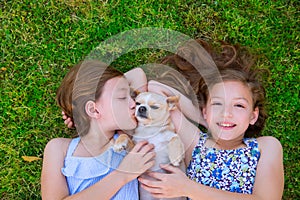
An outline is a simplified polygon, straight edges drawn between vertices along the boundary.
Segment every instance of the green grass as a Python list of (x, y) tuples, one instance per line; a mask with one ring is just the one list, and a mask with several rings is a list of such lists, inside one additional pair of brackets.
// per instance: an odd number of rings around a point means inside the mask
[[(178, 0), (174, 1), (150, 0), (131, 1), (127, 0), (91, 2), (86, 0), (34, 1), (24, 0), (19, 2), (1, 0), (0, 5), (0, 28), (1, 48), (0, 79), (1, 83), (0, 120), (1, 133), (0, 138), (0, 153), (1, 157), (0, 170), (0, 185), (1, 199), (40, 199), (40, 176), (42, 164), (42, 160), (31, 162), (24, 162), (21, 157), (25, 155), (42, 157), (45, 145), (51, 138), (60, 137), (68, 137), (69, 130), (64, 126), (59, 109), (55, 102), (55, 93), (59, 84), (69, 67), (82, 59), (101, 42), (123, 31), (146, 27), (161, 27), (181, 32), (191, 37), (204, 37), (215, 41), (223, 40), (247, 46), (260, 55), (259, 60), (260, 65), (270, 70), (270, 77), (266, 80), (267, 84), (268, 108), (270, 116), (264, 134), (275, 136), (281, 141), (284, 151), (285, 181), (285, 187), (283, 199), (296, 199), (300, 198), (299, 183), (300, 172), (299, 151), (299, 90), (299, 2), (295, 0), (287, 1), (283, 0), (273, 1), (246, 0), (238, 1), (188, 1)], [(116, 64), (124, 71), (144, 63), (153, 62), (165, 53), (161, 51), (145, 49), (130, 53), (121, 57)]]

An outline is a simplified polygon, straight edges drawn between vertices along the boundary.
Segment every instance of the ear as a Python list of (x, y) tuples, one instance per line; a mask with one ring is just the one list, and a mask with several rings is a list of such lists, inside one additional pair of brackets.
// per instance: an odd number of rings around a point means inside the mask
[(93, 101), (88, 101), (85, 106), (85, 110), (88, 116), (94, 118), (99, 118), (101, 116), (99, 111), (96, 106), (96, 103)]
[(131, 96), (134, 100), (141, 92), (137, 90), (133, 90), (133, 88), (130, 88)]
[(168, 96), (166, 100), (169, 106), (169, 110), (175, 110), (176, 109), (176, 105), (179, 101), (179, 96), (170, 96), (169, 98)]
[(202, 109), (202, 113), (204, 120), (207, 120), (207, 112), (206, 107), (203, 107)]
[(259, 115), (259, 110), (257, 106), (252, 113), (252, 115), (250, 119), (250, 123), (248, 124), (254, 125), (257, 120)]

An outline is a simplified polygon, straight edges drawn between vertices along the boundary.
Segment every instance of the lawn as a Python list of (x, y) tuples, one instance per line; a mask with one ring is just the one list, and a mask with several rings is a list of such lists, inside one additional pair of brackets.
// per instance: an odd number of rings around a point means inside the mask
[[(60, 137), (69, 137), (71, 131), (65, 127), (61, 118), (61, 113), (55, 102), (55, 93), (60, 82), (71, 66), (81, 60), (103, 41), (122, 32), (145, 27), (158, 27), (176, 31), (193, 38), (203, 38), (213, 41), (222, 40), (247, 46), (254, 52), (259, 55), (259, 65), (269, 69), (270, 74), (266, 81), (269, 119), (263, 135), (272, 135), (280, 140), (284, 150), (285, 184), (283, 199), (300, 199), (299, 180), (300, 176), (299, 147), (300, 136), (299, 131), (299, 38), (299, 15), (300, 5), (297, 0), (260, 1), (256, 0), (227, 1), (145, 0), (92, 1), (86, 0), (16, 1), (0, 0), (0, 22), (1, 54), (0, 73), (1, 91), (0, 112), (0, 154), (1, 158), (0, 169), (0, 199), (40, 199), (40, 178), (44, 146), (51, 138)], [(118, 59), (117, 64), (124, 71), (156, 60), (167, 52), (154, 49), (141, 49), (124, 55)], [(30, 162), (23, 160), (22, 156), (34, 156), (41, 159)]]

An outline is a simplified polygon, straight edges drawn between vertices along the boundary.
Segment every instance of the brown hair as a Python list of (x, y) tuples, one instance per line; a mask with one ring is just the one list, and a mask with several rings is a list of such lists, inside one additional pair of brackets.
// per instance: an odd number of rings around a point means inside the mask
[[(162, 63), (171, 65), (189, 80), (190, 84), (197, 95), (198, 102), (201, 108), (205, 107), (209, 92), (208, 89), (218, 82), (231, 80), (232, 81), (240, 81), (249, 87), (253, 100), (254, 108), (258, 107), (259, 111), (259, 115), (258, 119), (254, 125), (249, 125), (249, 126), (245, 133), (245, 137), (250, 137), (259, 136), (264, 127), (267, 116), (264, 105), (265, 99), (265, 90), (262, 84), (261, 79), (258, 68), (254, 68), (255, 60), (254, 56), (249, 51), (247, 48), (236, 45), (231, 45), (223, 41), (220, 42), (222, 46), (218, 47), (215, 47), (203, 40), (197, 39), (196, 42), (202, 46), (200, 47), (192, 43), (193, 45), (188, 44), (181, 47), (176, 54), (168, 56), (162, 59)], [(196, 68), (204, 69), (205, 72), (200, 75)], [(219, 70), (217, 72), (206, 70), (210, 68)], [(203, 52), (204, 48), (209, 55), (208, 55)], [(209, 61), (210, 59), (213, 63)]]
[(80, 63), (71, 68), (71, 69), (64, 78), (60, 86), (57, 91), (56, 98), (58, 104), (66, 114), (71, 117), (73, 121), (76, 125), (76, 129), (79, 136), (83, 136), (87, 134), (89, 130), (90, 126), (90, 120), (88, 116), (85, 111), (85, 106), (88, 101), (95, 101), (100, 98), (104, 86), (107, 81), (112, 78), (120, 76), (123, 76), (123, 73), (108, 65), (104, 63), (97, 60), (87, 60)]

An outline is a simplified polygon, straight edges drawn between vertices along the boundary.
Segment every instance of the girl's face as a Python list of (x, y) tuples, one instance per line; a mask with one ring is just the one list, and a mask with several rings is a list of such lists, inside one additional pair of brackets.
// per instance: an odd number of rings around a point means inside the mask
[(116, 77), (107, 81), (104, 86), (102, 93), (99, 99), (97, 100), (96, 105), (100, 111), (102, 123), (105, 122), (105, 126), (112, 130), (116, 130), (118, 129), (125, 130), (129, 130), (134, 129), (137, 125), (137, 123), (134, 115), (135, 111), (135, 101), (131, 98), (130, 93), (130, 89), (128, 81), (123, 77)]
[(249, 88), (241, 82), (235, 81), (224, 81), (226, 82), (215, 84), (211, 89), (207, 103), (205, 109), (203, 109), (203, 113), (204, 117), (207, 121), (209, 129), (211, 132), (214, 139), (229, 140), (239, 139), (244, 137), (244, 134), (250, 124), (253, 125), (256, 121), (259, 113), (258, 108), (253, 109), (252, 95)]

